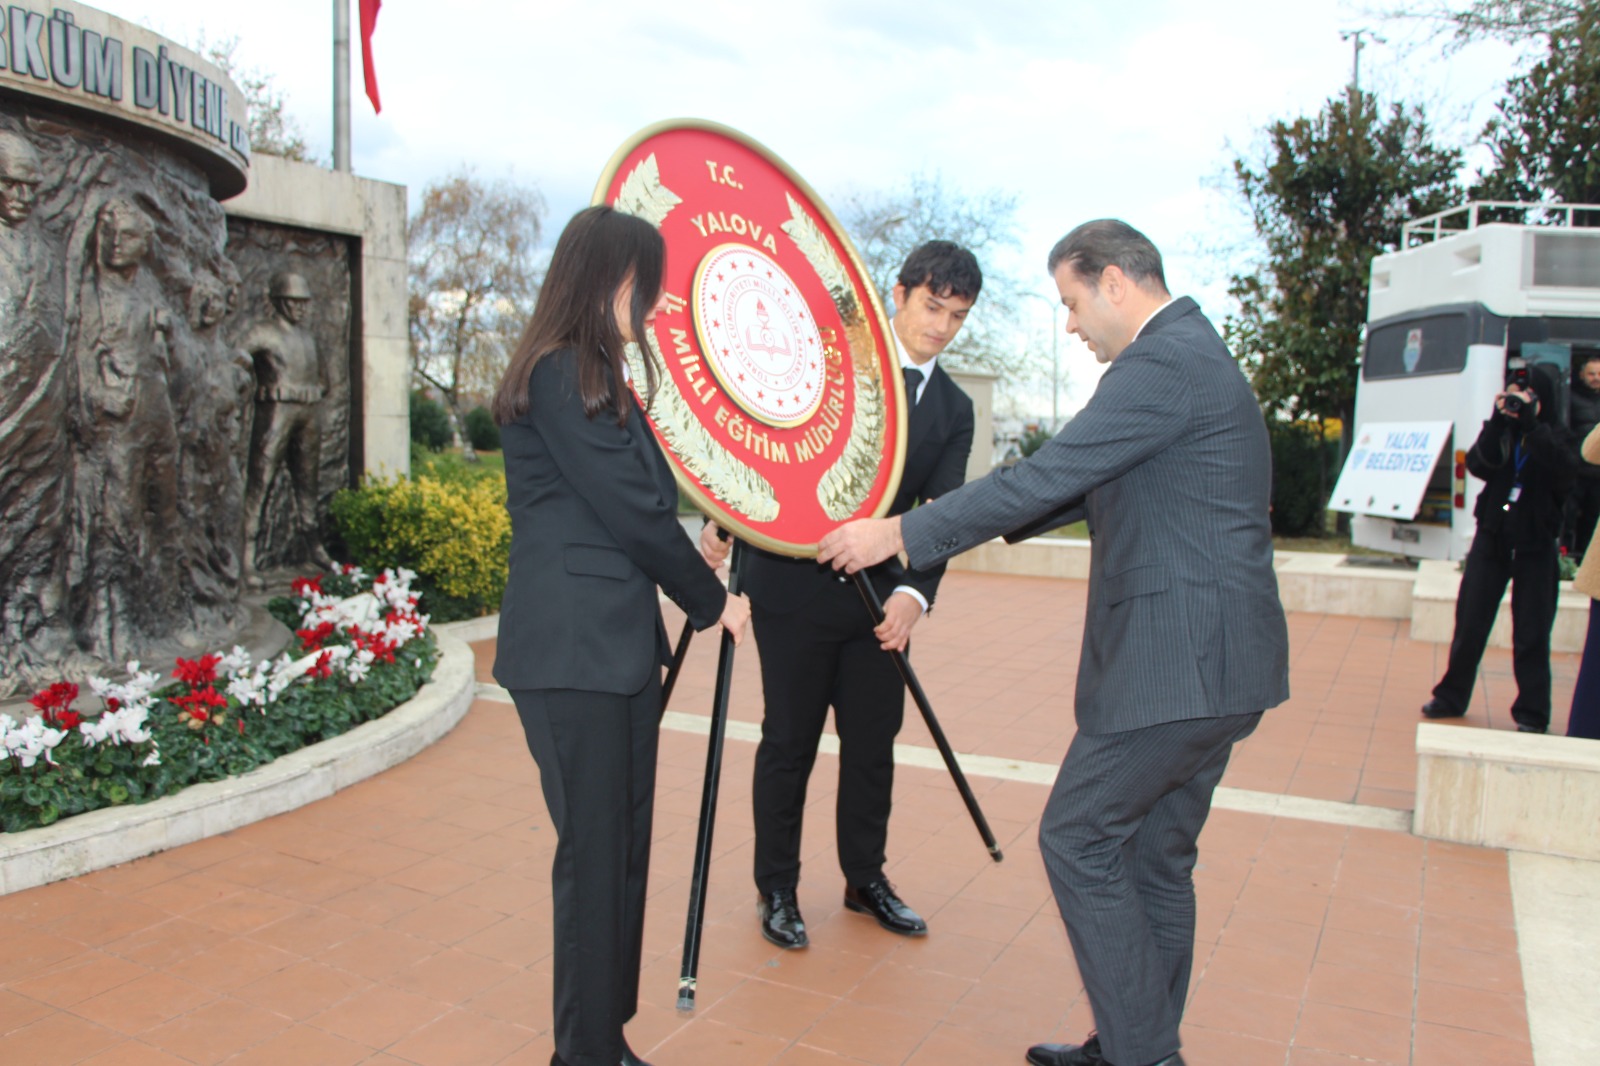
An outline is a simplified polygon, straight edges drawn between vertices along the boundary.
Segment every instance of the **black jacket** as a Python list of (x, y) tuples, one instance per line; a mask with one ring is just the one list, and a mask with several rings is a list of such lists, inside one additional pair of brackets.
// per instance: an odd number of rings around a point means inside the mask
[[(1550, 405), (1542, 403), (1539, 420), (1515, 419), (1497, 411), (1488, 419), (1466, 457), (1468, 472), (1485, 482), (1473, 511), (1479, 529), (1500, 537), (1507, 548), (1552, 547), (1561, 525), (1565, 499), (1574, 482), (1579, 462), (1570, 433), (1553, 420), (1542, 417)], [(1515, 501), (1510, 499), (1514, 485), (1522, 485)], [(1518, 469), (1518, 455), (1522, 456), (1520, 475)]]
[(512, 535), (509, 579), (502, 601), (494, 677), (506, 689), (570, 689), (627, 695), (638, 692), (670, 654), (656, 592), (657, 585), (685, 611), (697, 630), (716, 624), (726, 602), (726, 591), (678, 523), (676, 487), (666, 461), (636, 405), (620, 427), (610, 410), (586, 418), (577, 386), (575, 353), (563, 350), (540, 359), (531, 375), (528, 413), (502, 429)]
[[(936, 365), (919, 401), (908, 413), (906, 452), (899, 487), (887, 515), (904, 514), (919, 503), (941, 496), (963, 485), (975, 430), (975, 414), (971, 399), (940, 366)], [(787, 613), (805, 605), (838, 576), (829, 568), (820, 566), (812, 559), (795, 559), (752, 548), (744, 566), (744, 588), (753, 603), (773, 612)], [(881, 598), (886, 600), (894, 589), (905, 584), (922, 594), (931, 608), (947, 564), (941, 562), (925, 570), (907, 569), (897, 556), (868, 571)]]
[[(1579, 445), (1600, 422), (1600, 394), (1589, 389), (1579, 381), (1574, 381), (1570, 395), (1570, 413), (1569, 422), (1575, 443)], [(1580, 477), (1593, 480), (1600, 480), (1600, 466), (1580, 461), (1578, 471)]]

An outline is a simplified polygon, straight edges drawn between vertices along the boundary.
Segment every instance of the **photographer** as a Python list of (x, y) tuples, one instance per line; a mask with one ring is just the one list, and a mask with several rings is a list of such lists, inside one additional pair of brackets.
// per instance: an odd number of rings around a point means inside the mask
[(1566, 495), (1574, 482), (1578, 460), (1568, 432), (1561, 424), (1548, 367), (1537, 366), (1515, 369), (1505, 391), (1496, 397), (1494, 411), (1466, 456), (1469, 473), (1485, 482), (1475, 507), (1476, 531), (1464, 568), (1456, 605), (1455, 626), (1446, 673), (1421, 711), (1430, 720), (1464, 715), (1481, 658), (1508, 580), (1512, 587), (1513, 660), (1518, 693), (1510, 711), (1520, 731), (1546, 733), (1550, 718), (1549, 646), (1558, 590), (1558, 538)]

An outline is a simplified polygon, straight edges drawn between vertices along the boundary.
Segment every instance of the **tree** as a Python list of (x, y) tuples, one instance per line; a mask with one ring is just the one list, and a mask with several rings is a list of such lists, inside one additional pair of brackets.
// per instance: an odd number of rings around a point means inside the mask
[(1341, 418), (1348, 424), (1353, 408), (1361, 331), (1366, 320), (1367, 280), (1371, 257), (1397, 247), (1402, 222), (1447, 207), (1459, 198), (1460, 150), (1435, 146), (1421, 111), (1394, 104), (1385, 117), (1372, 93), (1352, 92), (1331, 99), (1317, 116), (1273, 123), (1266, 131), (1267, 147), (1260, 160), (1235, 159), (1233, 172), (1267, 256), (1260, 270), (1233, 276), (1229, 290), (1241, 306), (1239, 316), (1227, 319), (1225, 330), (1267, 410), (1293, 420)]
[(272, 75), (257, 68), (242, 68), (236, 57), (240, 38), (230, 37), (214, 43), (209, 42), (201, 35), (195, 49), (230, 76), (243, 92), (247, 108), (249, 140), (252, 152), (268, 154), (303, 162), (313, 161), (298, 123), (288, 114), (286, 96), (273, 84)]
[(994, 189), (971, 194), (947, 186), (939, 172), (917, 172), (898, 187), (848, 194), (840, 200), (840, 221), (851, 236), (881, 297), (888, 305), (900, 267), (911, 252), (926, 241), (938, 238), (953, 240), (975, 253), (984, 272), (984, 285), (979, 302), (950, 351), (951, 360), (967, 368), (1013, 374), (1026, 368), (1027, 356), (1014, 328), (1022, 286), (996, 263), (997, 257), (1020, 246), (1016, 218), (1017, 195)]
[[(1546, 54), (1525, 75), (1511, 79), (1498, 106), (1499, 114), (1490, 121), (1483, 136), (1495, 159), (1495, 167), (1480, 176), (1473, 198), (1532, 201), (1552, 199), (1569, 203), (1600, 203), (1600, 6), (1589, 0), (1576, 15), (1549, 31)], [(1568, 6), (1554, 3), (1540, 6)]]
[(1493, 39), (1518, 44), (1550, 39), (1559, 32), (1568, 31), (1587, 14), (1593, 15), (1594, 0), (1474, 0), (1464, 8), (1452, 3), (1435, 3), (1425, 8), (1397, 11), (1391, 17), (1424, 21), (1451, 35), (1450, 51), (1475, 41)]
[(1395, 104), (1384, 113), (1372, 94), (1352, 90), (1329, 100), (1317, 116), (1276, 122), (1266, 129), (1266, 146), (1259, 160), (1235, 159), (1234, 175), (1267, 255), (1257, 271), (1232, 276), (1230, 290), (1240, 309), (1225, 322), (1224, 332), (1269, 416), (1292, 421), (1341, 419), (1344, 455), (1351, 431), (1371, 257), (1397, 247), (1404, 221), (1442, 209), (1459, 200), (1460, 150), (1436, 146), (1420, 110)]
[(545, 205), (537, 189), (505, 180), (485, 182), (466, 171), (427, 186), (408, 227), (409, 259), (409, 325), (415, 378), (440, 394), (470, 455), (472, 450), (463, 430), (469, 400), (490, 395), (498, 383), (523, 324), (531, 313), (540, 282), (536, 259)]

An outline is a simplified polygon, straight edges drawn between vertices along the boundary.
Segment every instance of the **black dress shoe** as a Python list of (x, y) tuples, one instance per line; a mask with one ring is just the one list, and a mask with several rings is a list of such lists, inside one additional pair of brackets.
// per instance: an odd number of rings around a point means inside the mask
[(1517, 728), (1517, 732), (1537, 734), (1546, 734), (1548, 731), (1548, 726), (1528, 723), (1518, 723)]
[(1097, 1035), (1091, 1034), (1082, 1045), (1043, 1044), (1030, 1047), (1026, 1055), (1026, 1061), (1034, 1066), (1109, 1066), (1101, 1054), (1100, 1044)]
[(620, 1066), (651, 1066), (638, 1057), (624, 1041), (623, 1048), (623, 1052)]
[(1464, 709), (1456, 709), (1451, 707), (1437, 698), (1431, 698), (1421, 708), (1422, 715), (1429, 719), (1441, 719), (1462, 717), (1465, 713)]
[(804, 921), (799, 911), (795, 889), (777, 889), (769, 894), (760, 894), (758, 908), (762, 934), (769, 942), (786, 949), (806, 948), (809, 943)]
[(844, 905), (848, 910), (873, 916), (883, 928), (895, 933), (908, 936), (924, 936), (927, 931), (927, 924), (900, 899), (888, 881), (882, 878), (860, 888), (847, 887), (844, 897)]

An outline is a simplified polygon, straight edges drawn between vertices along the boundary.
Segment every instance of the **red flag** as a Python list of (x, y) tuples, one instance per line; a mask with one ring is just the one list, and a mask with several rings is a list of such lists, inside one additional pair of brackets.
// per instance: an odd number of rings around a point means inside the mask
[(372, 38), (382, 0), (359, 0), (360, 29), (364, 75), (365, 91), (376, 113), (382, 112), (372, 52)]

